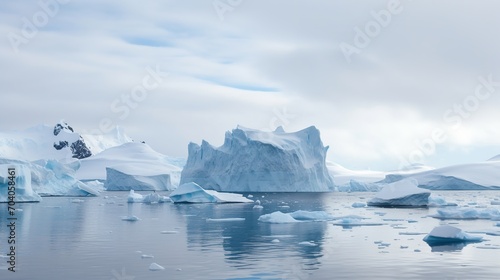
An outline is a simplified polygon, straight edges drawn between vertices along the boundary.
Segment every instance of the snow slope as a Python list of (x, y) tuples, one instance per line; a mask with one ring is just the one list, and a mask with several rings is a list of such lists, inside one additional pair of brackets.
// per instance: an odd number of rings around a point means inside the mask
[[(161, 184), (161, 181), (168, 180), (170, 182), (160, 189), (170, 189), (171, 185), (177, 186), (179, 181), (182, 168), (170, 163), (170, 158), (153, 150), (148, 144), (131, 142), (105, 150), (100, 153), (86, 159), (81, 160), (81, 166), (75, 175), (81, 180), (107, 180), (107, 175), (106, 170), (110, 167), (111, 177), (105, 184), (112, 189), (125, 182), (131, 182), (135, 180), (142, 181), (154, 181), (149, 185)], [(146, 189), (153, 190), (159, 189), (154, 187)], [(169, 174), (169, 180), (164, 176)], [(113, 182), (114, 178), (119, 181)]]
[(54, 126), (40, 125), (25, 130), (0, 132), (0, 157), (18, 160), (33, 161), (41, 159), (54, 159), (58, 160), (72, 158), (84, 158), (89, 157), (91, 153), (81, 135), (75, 132), (72, 127), (62, 120)]
[(403, 178), (413, 178), (418, 180), (420, 187), (433, 190), (479, 190), (500, 189), (500, 161), (485, 161), (485, 162), (457, 165), (432, 170), (413, 174), (405, 174), (398, 176), (387, 177), (383, 182), (391, 182), (399, 180)]
[(204, 141), (199, 145), (190, 142), (188, 149), (189, 155), (185, 168), (182, 172), (181, 183), (195, 182), (209, 189), (220, 191), (251, 192), (324, 192), (333, 190), (334, 186), (325, 164), (325, 159), (328, 147), (324, 147), (320, 137), (320, 131), (313, 126), (294, 133), (286, 133), (281, 127), (273, 132), (267, 132), (239, 127), (226, 133), (224, 145), (217, 148)]
[(126, 136), (125, 130), (121, 127), (118, 126), (109, 132), (105, 134), (82, 134), (82, 136), (90, 150), (94, 155), (99, 153), (107, 149), (114, 147), (119, 146), (123, 144), (133, 142), (133, 141), (127, 134)]

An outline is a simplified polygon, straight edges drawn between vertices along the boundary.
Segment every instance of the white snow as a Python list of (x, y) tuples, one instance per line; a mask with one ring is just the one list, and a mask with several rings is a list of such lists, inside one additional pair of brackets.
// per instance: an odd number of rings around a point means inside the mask
[(368, 203), (369, 206), (388, 207), (422, 207), (428, 205), (428, 199), (430, 195), (429, 191), (418, 187), (418, 182), (413, 179), (405, 179), (389, 184), (385, 185), (382, 190), (375, 195)]
[(425, 236), (423, 240), (431, 246), (441, 245), (449, 243), (475, 242), (480, 242), (483, 238), (479, 236), (474, 236), (466, 233), (459, 228), (448, 225), (443, 225), (434, 228), (427, 236)]
[(333, 190), (334, 186), (325, 164), (325, 159), (328, 147), (324, 147), (318, 130), (313, 126), (294, 133), (285, 133), (281, 127), (273, 132), (267, 132), (239, 127), (226, 133), (224, 145), (217, 148), (212, 146), (204, 140), (200, 146), (193, 143), (189, 143), (189, 156), (185, 167), (182, 173), (181, 183), (195, 182), (209, 189), (220, 191), (253, 192), (325, 192)]
[[(31, 184), (31, 173), (30, 169), (26, 165), (12, 164), (0, 164), (0, 202), (9, 202), (9, 187), (13, 187), (16, 189), (11, 189), (14, 193), (11, 192), (10, 195), (14, 194), (15, 196), (14, 202), (40, 202), (42, 199), (37, 193), (33, 191)], [(9, 168), (11, 168), (15, 175), (15, 179), (12, 178), (12, 174), (9, 174)]]
[(85, 133), (81, 135), (85, 141), (86, 144), (94, 155), (99, 153), (107, 149), (114, 147), (119, 146), (123, 144), (133, 142), (133, 140), (127, 135), (122, 127), (117, 126), (110, 131), (103, 134), (100, 130), (98, 133), (90, 134), (85, 134)]
[(239, 194), (229, 193), (221, 193), (216, 191), (203, 189), (202, 187), (195, 183), (191, 182), (192, 183), (187, 183), (180, 186), (170, 194), (170, 199), (175, 203), (253, 203), (253, 201), (248, 199), (243, 196)]
[[(42, 159), (49, 159), (54, 160), (69, 159), (75, 156), (87, 148), (83, 146), (72, 152), (72, 144), (76, 143), (83, 140), (79, 134), (73, 131), (69, 125), (62, 120), (56, 126), (40, 125), (23, 130), (11, 131), (6, 131), (0, 132), (0, 157), (16, 160), (27, 161), (34, 161)], [(58, 150), (55, 145), (66, 142), (66, 145)]]
[[(107, 183), (108, 190), (122, 189), (131, 190), (127, 187), (136, 183), (147, 186), (147, 190), (169, 190), (173, 186), (177, 186), (180, 179), (181, 167), (177, 166), (172, 162), (171, 158), (155, 151), (148, 145), (142, 143), (126, 143), (118, 146), (110, 148), (88, 158), (81, 160), (81, 166), (75, 175), (81, 180), (103, 180), (110, 179)], [(107, 174), (107, 168), (111, 168), (111, 174)], [(127, 186), (123, 189), (122, 185)]]

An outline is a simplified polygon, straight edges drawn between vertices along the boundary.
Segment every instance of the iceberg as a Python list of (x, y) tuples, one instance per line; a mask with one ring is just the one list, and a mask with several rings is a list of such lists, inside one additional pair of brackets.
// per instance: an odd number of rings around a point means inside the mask
[(170, 194), (170, 199), (175, 203), (253, 203), (253, 201), (248, 199), (243, 196), (239, 194), (229, 193), (221, 193), (216, 191), (203, 189), (201, 186), (195, 183), (191, 182), (192, 183), (187, 183), (180, 186)]
[(272, 223), (276, 224), (287, 223), (293, 223), (309, 221), (319, 222), (332, 220), (335, 219), (333, 216), (323, 211), (308, 211), (300, 210), (290, 213), (285, 213), (278, 211), (269, 214), (261, 215), (258, 220), (258, 221), (266, 223)]
[[(2, 202), (7, 203), (11, 201), (18, 202), (40, 202), (42, 199), (37, 193), (33, 191), (31, 184), (31, 174), (30, 170), (27, 166), (23, 165), (16, 165), (0, 164), (0, 203)], [(9, 189), (13, 186), (16, 189)]]
[(500, 220), (500, 210), (495, 208), (478, 209), (470, 208), (464, 208), (442, 209), (438, 209), (436, 214), (430, 217), (443, 220), (450, 219), (462, 220), (473, 219), (499, 220)]
[(403, 179), (403, 180), (388, 184), (379, 192), (368, 202), (368, 206), (385, 207), (427, 207), (429, 200), (430, 193), (428, 190), (422, 189), (418, 187), (418, 182), (413, 179)]
[[(81, 166), (76, 173), (77, 178), (84, 181), (95, 180), (106, 181), (105, 186), (107, 190), (171, 190), (174, 186), (178, 186), (182, 167), (178, 166), (178, 159), (174, 159), (154, 151), (150, 146), (144, 143), (138, 143), (132, 142), (110, 148), (100, 153), (88, 158), (81, 160)], [(138, 188), (130, 186), (140, 186)]]
[(328, 148), (323, 146), (318, 129), (313, 126), (294, 133), (286, 133), (281, 126), (273, 132), (266, 132), (245, 128), (239, 126), (235, 129), (226, 133), (224, 144), (217, 148), (204, 141), (199, 145), (190, 142), (188, 149), (188, 159), (186, 165), (181, 174), (181, 183), (194, 182), (203, 186), (208, 189), (219, 191), (248, 192), (326, 192), (334, 190), (334, 185), (326, 167), (325, 159)]
[(452, 243), (461, 243), (476, 242), (480, 242), (484, 239), (482, 237), (478, 236), (471, 235), (464, 232), (460, 229), (449, 225), (443, 225), (434, 228), (430, 233), (422, 239), (431, 246), (435, 246), (444, 245)]

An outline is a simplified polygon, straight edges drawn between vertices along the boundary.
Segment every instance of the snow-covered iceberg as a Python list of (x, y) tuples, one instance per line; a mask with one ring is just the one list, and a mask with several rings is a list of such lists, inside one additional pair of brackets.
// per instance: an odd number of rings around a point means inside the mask
[(195, 182), (209, 189), (220, 191), (249, 192), (326, 192), (334, 190), (334, 185), (326, 167), (325, 160), (328, 147), (324, 147), (320, 137), (320, 131), (313, 126), (294, 133), (286, 133), (280, 126), (275, 132), (267, 132), (239, 127), (226, 134), (224, 144), (217, 148), (204, 141), (199, 145), (190, 142), (188, 149), (189, 154), (186, 165), (182, 172), (181, 183)]
[(155, 151), (148, 145), (144, 143), (137, 143), (131, 142), (107, 149), (100, 153), (81, 161), (81, 165), (76, 174), (80, 180), (100, 180), (105, 181), (105, 189), (110, 190), (169, 190), (178, 185), (182, 168), (171, 161), (177, 162), (171, 158)]
[(431, 246), (435, 246), (444, 245), (451, 243), (461, 243), (476, 242), (480, 242), (484, 239), (482, 237), (478, 236), (471, 235), (466, 233), (459, 228), (448, 225), (443, 225), (434, 228), (427, 236), (425, 236), (423, 240)]
[(37, 193), (33, 191), (31, 184), (31, 173), (30, 169), (26, 165), (12, 164), (0, 164), (0, 203), (3, 202), (7, 203), (11, 201), (18, 202), (40, 202), (42, 199)]
[(415, 178), (419, 183), (419, 187), (420, 187), (432, 190), (500, 190), (500, 162), (495, 158), (488, 161), (476, 163), (457, 165), (411, 174), (402, 174), (399, 176), (392, 176), (385, 179), (384, 182), (388, 183), (405, 178)]
[(222, 193), (212, 190), (206, 190), (197, 184), (192, 182), (184, 184), (180, 186), (170, 194), (170, 199), (175, 203), (253, 203), (253, 201), (244, 197), (240, 194), (228, 193)]
[(31, 174), (31, 187), (35, 193), (41, 196), (94, 196), (99, 195), (100, 188), (101, 187), (94, 182), (84, 183), (75, 178), (75, 172), (79, 165), (79, 161), (74, 159), (69, 161), (65, 160), (40, 160), (33, 162), (24, 161), (0, 158), (0, 164), (15, 164), (27, 167)]
[(413, 179), (406, 179), (385, 185), (382, 190), (375, 195), (368, 203), (369, 206), (384, 207), (425, 207), (428, 205), (430, 193), (428, 190), (422, 189), (418, 187), (418, 182)]

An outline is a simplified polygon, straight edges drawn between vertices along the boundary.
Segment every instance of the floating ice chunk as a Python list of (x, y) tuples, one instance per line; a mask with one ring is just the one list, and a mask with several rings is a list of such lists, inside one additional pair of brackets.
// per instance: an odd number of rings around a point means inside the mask
[(354, 218), (343, 218), (338, 220), (337, 220), (332, 223), (333, 225), (346, 227), (363, 226), (380, 226), (385, 224), (383, 223), (377, 223), (363, 222), (362, 220)]
[(141, 220), (138, 217), (134, 216), (123, 216), (122, 219), (124, 221), (128, 221), (133, 222)]
[(280, 240), (279, 239), (275, 239), (270, 242), (274, 243), (280, 243)]
[(149, 204), (158, 203), (162, 203), (171, 202), (170, 198), (165, 196), (162, 196), (156, 193), (151, 193), (149, 194), (144, 196), (143, 201), (143, 203)]
[(333, 220), (334, 218), (333, 216), (323, 211), (306, 211), (301, 210), (290, 213), (290, 216), (295, 219), (300, 221), (304, 220), (311, 221), (324, 221)]
[(134, 190), (130, 190), (129, 194), (127, 198), (127, 202), (130, 203), (141, 203), (143, 200), (143, 196), (141, 194), (135, 193), (135, 191)]
[(488, 219), (495, 220), (500, 219), (500, 210), (493, 208), (489, 209), (489, 208), (485, 209), (463, 208), (456, 208), (452, 209), (438, 209), (436, 214), (430, 216), (441, 220), (450, 219)]
[(254, 196), (250, 194), (249, 196), (248, 194), (248, 198), (253, 198)]
[(367, 206), (367, 204), (362, 202), (356, 202), (357, 203), (353, 203), (351, 206), (351, 207), (356, 208), (363, 208)]
[(71, 199), (71, 203), (84, 203), (84, 200), (78, 199)]
[(176, 231), (162, 231), (161, 234), (177, 234), (180, 232)]
[(141, 258), (144, 259), (152, 259), (155, 257), (151, 255), (142, 255)]
[(495, 225), (496, 227), (500, 227), (500, 223), (496, 223)]
[(216, 191), (210, 190), (206, 190), (197, 184), (193, 182), (187, 183), (180, 186), (170, 194), (170, 199), (175, 203), (252, 203), (253, 201), (246, 198), (239, 194), (227, 193), (220, 193)]
[(453, 206), (457, 206), (457, 204), (455, 203), (450, 203), (446, 201), (443, 197), (431, 195), (428, 200), (428, 206), (431, 207), (444, 207)]
[(368, 206), (385, 207), (426, 207), (428, 204), (428, 199), (430, 195), (429, 191), (418, 187), (418, 182), (414, 179), (410, 178), (406, 178), (387, 185), (379, 192), (375, 196), (375, 197), (368, 202)]
[(482, 237), (478, 236), (471, 235), (466, 233), (460, 229), (449, 225), (443, 225), (434, 228), (427, 236), (425, 236), (423, 240), (431, 246), (436, 246), (443, 245), (451, 243), (457, 243), (476, 242), (480, 242), (484, 239)]
[(258, 221), (266, 223), (280, 224), (289, 223), (295, 223), (299, 222), (299, 221), (293, 218), (290, 214), (286, 214), (279, 211), (269, 214), (263, 215), (259, 217)]
[(491, 205), (500, 205), (500, 200), (493, 200), (492, 202), (491, 200)]
[(255, 205), (254, 204), (253, 209), (263, 209), (264, 207), (260, 205)]
[(165, 269), (165, 268), (161, 266), (156, 263), (152, 263), (149, 268), (149, 270), (154, 271), (166, 270)]
[(426, 235), (426, 233), (412, 232), (399, 232), (399, 235), (401, 235), (414, 236), (419, 235)]
[(206, 222), (236, 222), (245, 221), (245, 218), (222, 218), (216, 219), (212, 218), (208, 218), (207, 220), (206, 218)]
[(306, 246), (313, 247), (317, 246), (319, 245), (312, 242), (306, 241), (303, 242), (301, 242), (298, 244), (302, 246)]

